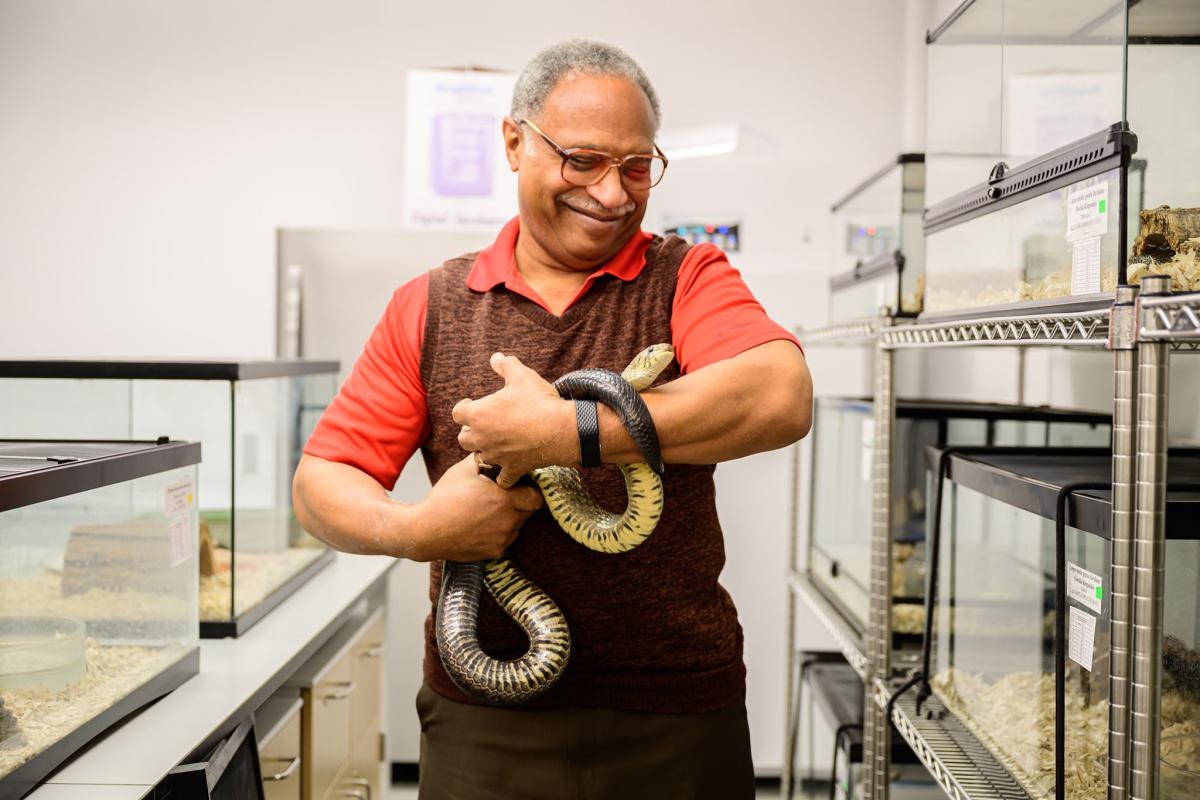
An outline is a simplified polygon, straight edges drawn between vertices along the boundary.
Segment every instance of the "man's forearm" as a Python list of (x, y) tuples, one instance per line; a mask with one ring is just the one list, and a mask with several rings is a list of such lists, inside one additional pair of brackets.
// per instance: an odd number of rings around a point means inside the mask
[[(793, 343), (774, 340), (730, 359), (715, 363), (642, 394), (654, 419), (665, 462), (700, 464), (721, 462), (789, 445), (807, 434), (811, 425), (812, 387), (805, 360)], [(602, 406), (600, 411), (602, 460), (612, 463), (640, 462), (641, 456), (615, 414)]]
[(302, 457), (293, 485), (293, 505), (298, 520), (303, 528), (336, 549), (353, 553), (369, 555), (386, 555), (403, 558), (417, 558), (415, 535), (404, 535), (405, 530), (414, 531), (413, 507), (396, 503), (374, 479), (354, 467), (306, 455)]

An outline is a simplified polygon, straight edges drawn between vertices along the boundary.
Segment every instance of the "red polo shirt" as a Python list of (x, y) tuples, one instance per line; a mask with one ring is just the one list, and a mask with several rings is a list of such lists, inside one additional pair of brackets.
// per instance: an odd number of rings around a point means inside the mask
[[(397, 289), (336, 398), (325, 411), (304, 449), (307, 454), (357, 467), (390, 490), (410, 457), (420, 448), (429, 432), (425, 390), (420, 375), (420, 360), (428, 298), (428, 274), (423, 274)], [(679, 266), (670, 326), (677, 359), (684, 374), (773, 340), (784, 339), (799, 345), (795, 337), (768, 317), (722, 251), (710, 244), (692, 246)], [(520, 220), (516, 217), (503, 228), (494, 243), (480, 252), (467, 280), (467, 287), (479, 293), (501, 289), (518, 294), (551, 311), (518, 272), (514, 255)], [(611, 275), (623, 281), (633, 281), (641, 272), (652, 235), (640, 231), (606, 264), (590, 274), (568, 306), (582, 298), (601, 275)]]

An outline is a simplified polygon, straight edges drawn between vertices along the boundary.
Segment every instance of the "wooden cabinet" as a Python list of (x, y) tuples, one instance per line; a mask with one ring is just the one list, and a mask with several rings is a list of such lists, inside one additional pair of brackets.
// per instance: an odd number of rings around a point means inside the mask
[(302, 734), (304, 743), (305, 783), (312, 791), (305, 790), (305, 798), (320, 798), (325, 796), (336, 781), (349, 758), (351, 741), (350, 716), (351, 701), (356, 687), (351, 679), (352, 665), (350, 653), (339, 657), (316, 682), (302, 691), (304, 701)]
[(352, 648), (353, 660), (353, 678), (356, 688), (352, 703), (351, 728), (353, 741), (357, 742), (372, 726), (377, 732), (379, 728), (379, 718), (383, 710), (384, 653), (385, 619), (381, 608), (364, 625), (361, 634)]
[(361, 800), (381, 800), (383, 791), (382, 770), (381, 724), (384, 696), (384, 609), (379, 608), (354, 615), (287, 683), (298, 691), (303, 703), (301, 715), (301, 799), (306, 800), (332, 800), (336, 798), (357, 798)]
[(301, 719), (302, 701), (298, 694), (293, 693), (272, 697), (255, 713), (255, 723), (261, 737), (258, 743), (261, 773), (263, 778), (265, 800), (301, 800)]
[(378, 800), (383, 797), (383, 782), (382, 778), (383, 762), (383, 742), (379, 727), (379, 716), (370, 722), (367, 730), (363, 732), (353, 748), (348, 772), (342, 781), (342, 785), (356, 789), (364, 790), (365, 800)]

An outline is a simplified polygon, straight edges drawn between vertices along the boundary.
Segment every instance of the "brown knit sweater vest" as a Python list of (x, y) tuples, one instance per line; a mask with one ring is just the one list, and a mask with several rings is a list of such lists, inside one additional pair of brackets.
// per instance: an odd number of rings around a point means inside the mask
[[(529, 519), (507, 554), (519, 570), (554, 599), (566, 616), (572, 635), (571, 663), (558, 684), (529, 707), (589, 706), (660, 712), (700, 712), (726, 707), (740, 696), (744, 686), (741, 630), (732, 601), (717, 579), (726, 559), (714, 499), (713, 466), (668, 464), (664, 478), (665, 509), (657, 529), (643, 545), (625, 554), (592, 553), (563, 532), (544, 508)], [(501, 286), (482, 294), (464, 285), (476, 257), (472, 253), (432, 270), (420, 370), (427, 394), (432, 432), (422, 449), (431, 481), (436, 482), (448, 468), (464, 457), (450, 410), (460, 399), (483, 397), (504, 385), (488, 364), (492, 352), (510, 353), (548, 380), (582, 367), (600, 367), (619, 372), (644, 346), (671, 341), (670, 320), (678, 267), (689, 246), (678, 237), (656, 238), (648, 248), (646, 266), (633, 282), (605, 275), (560, 318)], [(504, 659), (519, 657), (528, 647), (523, 631), (485, 594), (479, 617), (479, 639), (486, 653)], [(584, 482), (595, 499), (608, 509), (620, 512), (626, 501), (623, 478), (613, 465), (583, 470)], [(426, 622), (425, 681), (438, 693), (457, 702), (476, 702), (457, 688), (440, 663), (431, 613)], [(443, 571), (440, 561), (430, 570), (430, 597), (435, 609)], [(678, 365), (673, 362), (658, 382), (678, 378)]]

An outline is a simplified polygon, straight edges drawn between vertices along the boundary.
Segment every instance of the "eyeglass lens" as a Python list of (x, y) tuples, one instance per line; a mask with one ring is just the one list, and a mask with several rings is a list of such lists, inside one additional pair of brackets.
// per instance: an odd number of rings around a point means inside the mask
[[(591, 185), (601, 180), (614, 165), (611, 156), (597, 152), (585, 151), (575, 151), (564, 161), (562, 171), (563, 178), (569, 182), (581, 186)], [(629, 189), (648, 189), (657, 184), (665, 171), (665, 164), (661, 158), (646, 156), (626, 159), (619, 168), (622, 180)]]

